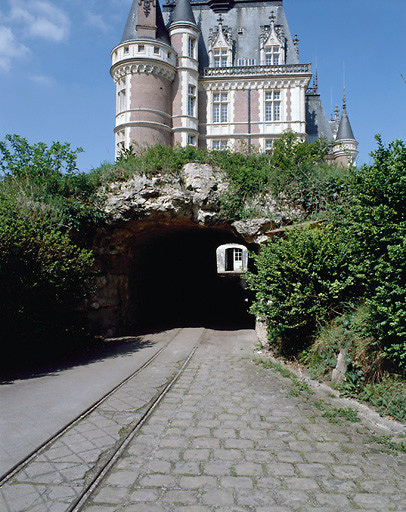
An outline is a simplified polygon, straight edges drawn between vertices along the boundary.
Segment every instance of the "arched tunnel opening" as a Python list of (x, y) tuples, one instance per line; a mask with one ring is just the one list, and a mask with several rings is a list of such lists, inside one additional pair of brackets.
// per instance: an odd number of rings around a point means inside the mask
[(221, 329), (252, 328), (254, 324), (254, 316), (248, 313), (249, 303), (249, 293), (244, 287), (244, 280), (238, 276), (222, 276), (217, 273), (216, 258), (216, 247), (226, 243), (245, 243), (229, 231), (221, 228), (173, 227), (169, 231), (167, 225), (165, 229), (155, 229), (146, 236), (135, 236), (130, 249), (131, 263), (129, 268), (127, 322), (127, 328), (133, 331), (179, 327), (198, 326)]

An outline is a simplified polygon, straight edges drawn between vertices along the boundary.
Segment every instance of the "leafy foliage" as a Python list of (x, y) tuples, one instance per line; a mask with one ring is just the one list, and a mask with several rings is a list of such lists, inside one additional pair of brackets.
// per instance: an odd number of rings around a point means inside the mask
[[(258, 274), (249, 276), (249, 284), (257, 296), (251, 311), (267, 320), (271, 341), (282, 340), (282, 348), (295, 351), (310, 344), (320, 323), (330, 320), (343, 311), (347, 302), (364, 302), (366, 307), (362, 330), (357, 343), (380, 372), (383, 359), (403, 373), (406, 369), (406, 212), (404, 199), (406, 195), (406, 148), (403, 142), (397, 141), (385, 147), (378, 135), (378, 149), (373, 153), (374, 163), (357, 171), (350, 171), (343, 183), (347, 193), (338, 203), (328, 225), (317, 232), (308, 231), (287, 233), (286, 238), (269, 243), (255, 259)], [(368, 351), (362, 345), (361, 340), (368, 340)], [(331, 352), (324, 362), (332, 358)]]
[(3, 342), (18, 341), (19, 346), (39, 348), (38, 343), (49, 339), (55, 344), (69, 333), (81, 331), (77, 316), (78, 301), (88, 292), (93, 272), (93, 259), (91, 253), (72, 241), (71, 234), (95, 223), (101, 216), (91, 198), (92, 188), (76, 169), (76, 157), (79, 150), (71, 150), (68, 144), (53, 143), (49, 148), (44, 144), (29, 145), (25, 139), (15, 135), (9, 136), (0, 144), (0, 168), (3, 176), (0, 182), (0, 281), (3, 291), (0, 301), (0, 319), (3, 333), (7, 335)]
[(368, 314), (366, 335), (374, 336), (376, 345), (383, 355), (394, 362), (401, 368), (406, 370), (406, 210), (405, 206), (406, 188), (406, 146), (402, 141), (396, 141), (385, 147), (378, 135), (378, 149), (372, 155), (376, 161), (370, 166), (363, 166), (354, 177), (352, 200), (346, 213), (346, 226), (343, 228), (352, 247), (353, 272), (364, 285), (365, 302), (368, 307)]
[(259, 255), (254, 257), (257, 273), (249, 273), (247, 278), (250, 288), (257, 294), (251, 311), (258, 316), (266, 319), (268, 325), (270, 339), (279, 343), (279, 349), (284, 353), (294, 353), (308, 343), (318, 324), (334, 316), (342, 307), (342, 303), (353, 293), (354, 281), (349, 270), (346, 241), (341, 234), (330, 226), (321, 230), (311, 229), (295, 229), (288, 232), (285, 238), (281, 238), (262, 246)]

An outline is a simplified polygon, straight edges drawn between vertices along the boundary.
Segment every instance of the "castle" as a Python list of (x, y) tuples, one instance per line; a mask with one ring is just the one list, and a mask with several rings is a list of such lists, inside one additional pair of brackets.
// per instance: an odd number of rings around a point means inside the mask
[(318, 91), (317, 76), (312, 75), (311, 64), (301, 64), (299, 57), (299, 39), (291, 36), (283, 7), (283, 0), (178, 0), (168, 0), (161, 10), (158, 0), (133, 0), (121, 43), (113, 49), (111, 73), (116, 85), (117, 103), (115, 135), (116, 153), (134, 142), (138, 144), (193, 145), (210, 149), (238, 149), (243, 145), (270, 152), (274, 140), (286, 131), (292, 131), (310, 142), (322, 137), (335, 142), (329, 159), (346, 165), (356, 160), (358, 144), (353, 134), (346, 109), (345, 95), (341, 115), (336, 107), (335, 116), (328, 120)]

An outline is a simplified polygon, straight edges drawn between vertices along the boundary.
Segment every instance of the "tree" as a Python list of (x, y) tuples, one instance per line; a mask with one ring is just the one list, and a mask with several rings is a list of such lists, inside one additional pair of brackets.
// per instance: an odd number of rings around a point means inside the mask
[[(3, 347), (17, 341), (19, 345), (39, 347), (50, 342), (56, 344), (65, 340), (67, 335), (81, 331), (76, 308), (88, 290), (93, 276), (93, 260), (91, 252), (73, 242), (71, 236), (73, 228), (79, 229), (84, 220), (78, 218), (81, 209), (86, 207), (83, 200), (84, 192), (73, 185), (80, 176), (76, 168), (76, 158), (81, 149), (71, 150), (69, 144), (54, 143), (49, 147), (42, 143), (31, 145), (25, 139), (15, 135), (8, 135), (0, 145), (0, 169), (3, 175), (0, 184), (0, 284), (3, 292), (0, 298), (0, 318)], [(72, 205), (76, 205), (76, 214)]]

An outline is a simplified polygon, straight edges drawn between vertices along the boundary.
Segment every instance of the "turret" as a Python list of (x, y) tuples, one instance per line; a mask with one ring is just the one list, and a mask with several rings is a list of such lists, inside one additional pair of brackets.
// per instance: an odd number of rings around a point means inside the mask
[(169, 35), (163, 21), (161, 10), (158, 1), (154, 2), (150, 0), (133, 0), (131, 8), (121, 42), (111, 53), (112, 60), (111, 75), (116, 83), (117, 101), (115, 134), (116, 144), (116, 157), (122, 148), (134, 143), (142, 145), (164, 144), (169, 146), (172, 142), (172, 107), (171, 103), (172, 89), (172, 83), (175, 77), (176, 55), (170, 44)]
[(343, 101), (343, 105), (341, 118), (338, 129), (335, 141), (336, 142), (333, 153), (334, 155), (334, 160), (338, 163), (348, 166), (349, 165), (355, 165), (356, 158), (358, 154), (357, 148), (358, 144), (354, 136), (346, 109), (346, 98), (344, 90)]
[(178, 72), (173, 83), (173, 144), (179, 144), (183, 146), (189, 144), (198, 145), (198, 59), (197, 55), (200, 32), (195, 20), (189, 0), (177, 0), (172, 16), (169, 28), (169, 32), (172, 46), (177, 53), (178, 59)]

